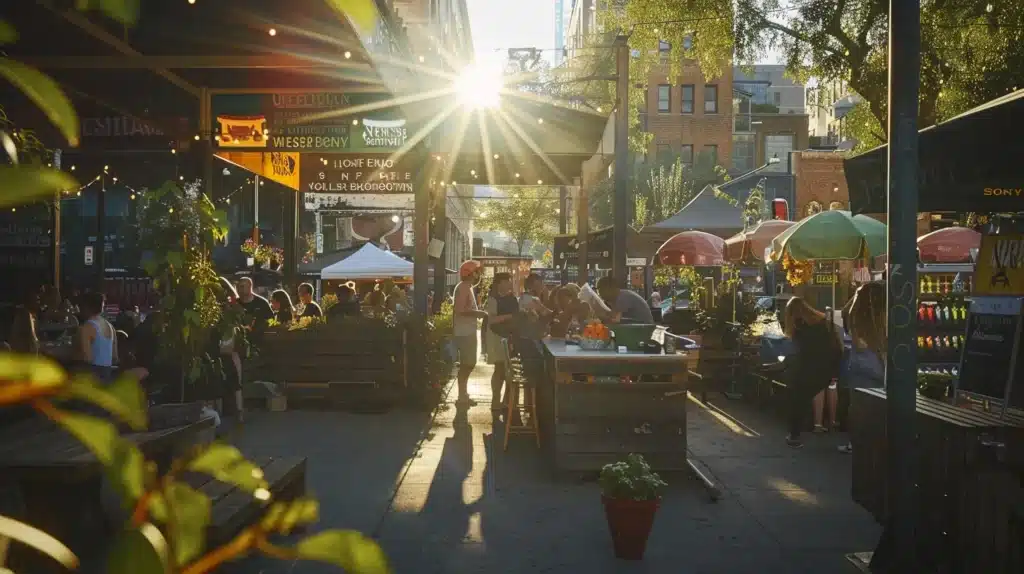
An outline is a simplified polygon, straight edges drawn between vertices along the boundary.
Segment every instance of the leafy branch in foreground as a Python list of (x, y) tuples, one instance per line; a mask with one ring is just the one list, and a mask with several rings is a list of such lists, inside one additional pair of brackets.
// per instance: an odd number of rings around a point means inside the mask
[[(217, 442), (198, 448), (173, 462), (167, 473), (159, 475), (156, 464), (147, 461), (137, 445), (120, 434), (114, 419), (139, 432), (148, 427), (145, 395), (137, 380), (127, 375), (108, 386), (102, 386), (89, 376), (69, 376), (62, 368), (48, 359), (4, 353), (0, 355), (0, 407), (27, 403), (80, 441), (104, 467), (107, 478), (130, 511), (130, 517), (113, 545), (108, 564), (109, 574), (202, 574), (213, 571), (222, 564), (256, 552), (283, 559), (317, 560), (341, 567), (345, 572), (373, 574), (389, 572), (385, 556), (376, 543), (353, 531), (328, 530), (303, 539), (292, 547), (273, 542), (275, 537), (290, 535), (296, 528), (318, 521), (318, 502), (307, 497), (284, 502), (274, 500), (259, 466), (247, 460), (235, 446)], [(206, 495), (180, 480), (185, 473), (201, 473), (249, 494), (264, 507), (262, 518), (223, 546), (206, 551), (206, 533), (211, 517), (211, 501)], [(36, 548), (71, 570), (77, 567), (79, 559), (64, 545), (45, 532), (0, 515), (0, 547), (9, 539)], [(70, 399), (86, 401), (108, 412), (114, 420), (69, 411), (62, 405)]]

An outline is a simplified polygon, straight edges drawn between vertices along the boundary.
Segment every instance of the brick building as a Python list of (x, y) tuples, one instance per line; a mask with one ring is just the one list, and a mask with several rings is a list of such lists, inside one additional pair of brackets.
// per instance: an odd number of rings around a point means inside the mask
[(733, 118), (731, 66), (722, 66), (726, 74), (709, 80), (694, 61), (685, 61), (678, 78), (670, 78), (667, 68), (651, 72), (647, 80), (646, 102), (640, 113), (641, 129), (654, 135), (647, 154), (649, 158), (669, 159), (679, 156), (683, 163), (691, 163), (704, 152), (717, 164), (727, 167), (731, 165)]

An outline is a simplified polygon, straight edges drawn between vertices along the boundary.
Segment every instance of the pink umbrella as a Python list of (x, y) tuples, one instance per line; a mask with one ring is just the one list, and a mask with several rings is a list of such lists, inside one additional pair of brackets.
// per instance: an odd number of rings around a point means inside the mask
[(963, 227), (950, 227), (937, 230), (919, 237), (917, 242), (920, 253), (921, 261), (925, 263), (959, 263), (971, 261), (970, 250), (980, 248), (981, 234), (971, 229)]
[(764, 258), (765, 250), (771, 246), (774, 238), (796, 223), (795, 222), (780, 220), (768, 220), (762, 222), (752, 229), (737, 234), (725, 240), (725, 251), (726, 259), (735, 262), (751, 260), (756, 260), (760, 261)]
[(658, 260), (662, 265), (716, 266), (724, 264), (724, 257), (725, 241), (720, 237), (701, 231), (687, 231), (676, 234), (666, 241), (657, 251)]

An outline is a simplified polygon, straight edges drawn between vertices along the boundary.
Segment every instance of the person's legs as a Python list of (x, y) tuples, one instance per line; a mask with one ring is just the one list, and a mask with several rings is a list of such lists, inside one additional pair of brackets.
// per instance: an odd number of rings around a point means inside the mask
[(838, 430), (838, 421), (837, 416), (839, 395), (837, 385), (834, 381), (833, 383), (831, 383), (826, 392), (826, 397), (828, 404), (828, 424), (827, 428), (831, 430)]
[(470, 400), (468, 392), (468, 380), (476, 364), (477, 356), (477, 339), (475, 334), (471, 336), (462, 336), (458, 337), (459, 360), (460, 364), (457, 376), (458, 398), (459, 403), (472, 405), (474, 402)]
[(497, 361), (493, 363), (494, 369), (491, 379), (492, 399), (492, 411), (501, 411), (504, 403), (501, 402), (502, 394), (502, 389), (505, 383), (506, 365), (505, 361)]

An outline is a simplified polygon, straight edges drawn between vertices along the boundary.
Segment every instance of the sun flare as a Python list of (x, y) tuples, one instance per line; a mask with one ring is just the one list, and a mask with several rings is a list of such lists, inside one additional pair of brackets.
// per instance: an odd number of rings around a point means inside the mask
[(500, 68), (496, 65), (489, 65), (485, 63), (475, 62), (462, 70), (455, 81), (455, 92), (461, 103), (474, 109), (494, 108), (500, 104), (500, 92), (502, 85), (502, 76)]

